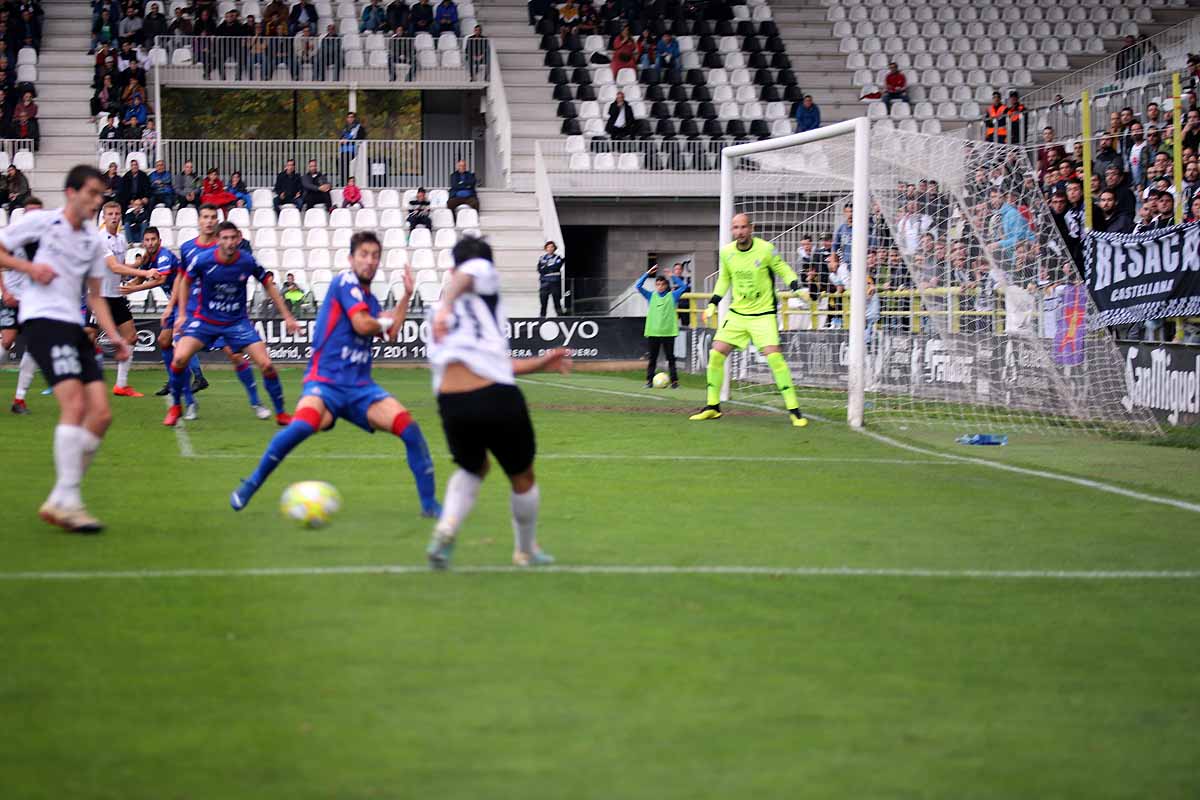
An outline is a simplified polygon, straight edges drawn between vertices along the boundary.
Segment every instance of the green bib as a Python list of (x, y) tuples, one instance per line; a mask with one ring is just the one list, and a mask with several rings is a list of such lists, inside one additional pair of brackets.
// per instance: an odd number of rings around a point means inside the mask
[(679, 334), (679, 326), (676, 304), (673, 294), (669, 292), (664, 295), (652, 291), (647, 313), (644, 331), (645, 337), (673, 337)]

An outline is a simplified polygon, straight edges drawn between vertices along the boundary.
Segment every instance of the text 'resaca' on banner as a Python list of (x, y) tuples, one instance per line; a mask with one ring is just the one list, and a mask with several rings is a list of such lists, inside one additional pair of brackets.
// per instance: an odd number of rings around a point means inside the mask
[(1200, 316), (1200, 221), (1141, 233), (1123, 234), (1088, 232), (1085, 241), (1085, 269), (1088, 289), (1099, 312), (1088, 319), (1088, 330), (1149, 320), (1183, 317)]

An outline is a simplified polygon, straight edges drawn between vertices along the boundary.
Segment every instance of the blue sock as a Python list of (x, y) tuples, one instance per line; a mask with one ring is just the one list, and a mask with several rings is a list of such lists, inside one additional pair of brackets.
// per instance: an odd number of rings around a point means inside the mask
[(170, 387), (174, 405), (182, 405), (182, 401), (185, 391), (190, 396), (190, 389), (188, 385), (188, 374), (186, 368), (176, 372), (172, 367), (170, 370)]
[(269, 376), (264, 374), (263, 379), (264, 385), (275, 409), (276, 414), (284, 413), (284, 397), (282, 387), (277, 374), (272, 374)]
[(269, 444), (258, 466), (248, 479), (256, 488), (260, 486), (288, 454), (297, 446), (315, 432), (315, 428), (309, 422), (295, 418), (290, 424), (275, 435)]
[(436, 501), (436, 486), (433, 462), (425, 439), (418, 424), (411, 421), (399, 435), (405, 446), (408, 465), (414, 477), (422, 508), (427, 508)]
[(170, 378), (170, 367), (174, 352), (174, 347), (159, 350), (168, 375), (168, 381)]
[(251, 407), (260, 405), (260, 401), (256, 384), (251, 366), (247, 362), (242, 362), (235, 370), (237, 377), (244, 387), (248, 396)]
[(193, 376), (197, 379), (203, 378), (203, 374), (198, 356), (195, 354), (189, 362), (189, 369)]

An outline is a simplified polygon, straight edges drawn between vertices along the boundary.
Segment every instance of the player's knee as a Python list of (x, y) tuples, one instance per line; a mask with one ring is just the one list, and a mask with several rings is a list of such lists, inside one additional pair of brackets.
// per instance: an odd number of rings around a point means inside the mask
[(532, 489), (535, 484), (535, 478), (532, 466), (523, 472), (509, 476), (511, 485), (513, 490), (516, 494), (524, 494)]
[(261, 370), (264, 379), (273, 380), (277, 379), (278, 375), (276, 370), (272, 364), (269, 361)]
[(395, 415), (392, 421), (390, 428), (391, 433), (396, 436), (401, 436), (412, 422), (412, 416), (409, 411), (403, 410)]
[(110, 408), (106, 402), (98, 407), (88, 408), (84, 421), (86, 427), (98, 434), (103, 434), (111, 424), (112, 420), (112, 413)]
[[(310, 406), (306, 406), (297, 409), (296, 413), (292, 416), (294, 421), (306, 424), (311, 427), (314, 431), (322, 429), (322, 414), (316, 409)], [(330, 418), (330, 424), (332, 424), (332, 418)]]

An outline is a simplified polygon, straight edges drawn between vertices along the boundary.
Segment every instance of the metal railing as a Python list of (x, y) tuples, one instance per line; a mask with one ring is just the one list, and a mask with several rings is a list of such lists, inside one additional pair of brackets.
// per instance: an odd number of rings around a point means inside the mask
[(17, 153), (26, 151), (32, 156), (34, 149), (34, 143), (32, 139), (0, 139), (0, 159), (4, 162), (0, 169), (6, 169), (8, 164), (12, 163)]
[(480, 88), (487, 82), (489, 42), (482, 38), (433, 37), (427, 33), (411, 37), (391, 37), (373, 33), (364, 35), (273, 37), (158, 36), (151, 57), (160, 81), (169, 85), (219, 86), (270, 85), (289, 89), (301, 85), (355, 84), (359, 87), (410, 85), (421, 88)]
[(488, 48), (489, 58), (486, 66), (490, 67), (488, 88), (486, 98), (486, 117), (490, 135), (490, 145), (487, 161), (489, 172), (489, 184), (498, 187), (511, 187), (512, 137), (512, 120), (506, 91), (495, 45), (489, 42)]
[(720, 149), (732, 142), (692, 140), (612, 140), (572, 138), (536, 141), (537, 160), (542, 163), (551, 189), (558, 194), (645, 195), (717, 195), (720, 189)]
[(239, 171), (247, 188), (271, 188), (288, 159), (295, 159), (298, 172), (304, 173), (311, 158), (335, 185), (344, 185), (347, 177), (354, 176), (360, 188), (411, 188), (446, 185), (458, 160), (465, 160), (470, 170), (475, 163), (475, 142), (471, 140), (371, 140), (352, 142), (341, 140), (185, 140), (168, 139), (160, 141), (156, 154), (142, 151), (136, 142), (99, 142), (98, 165), (103, 171), (110, 161), (117, 161), (119, 171), (124, 172), (129, 161), (139, 155), (140, 166), (150, 171), (159, 158), (177, 175), (188, 160), (192, 162), (200, 178), (211, 168), (216, 168), (226, 182), (232, 172)]

